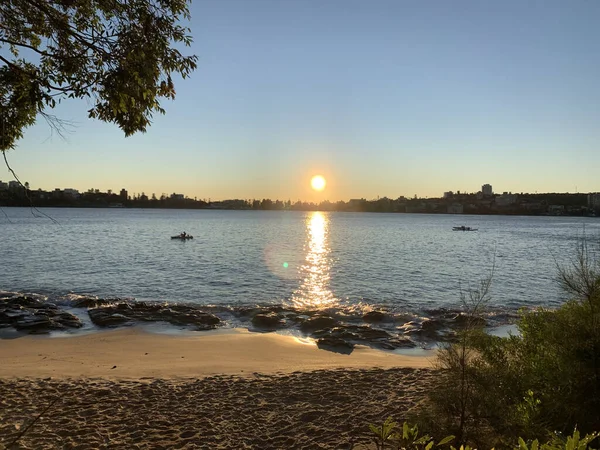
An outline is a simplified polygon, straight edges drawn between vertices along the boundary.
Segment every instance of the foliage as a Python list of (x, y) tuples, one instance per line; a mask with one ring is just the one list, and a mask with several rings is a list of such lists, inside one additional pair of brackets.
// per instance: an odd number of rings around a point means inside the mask
[[(461, 445), (458, 449), (451, 445), (455, 438), (454, 436), (448, 436), (436, 443), (429, 435), (424, 435), (420, 436), (417, 425), (412, 426), (404, 422), (401, 430), (398, 430), (396, 422), (389, 416), (381, 426), (369, 425), (370, 430), (374, 436), (374, 441), (378, 450), (387, 448), (398, 450), (430, 450), (436, 447), (446, 447), (452, 450), (475, 450), (468, 445)], [(600, 433), (594, 432), (583, 437), (581, 437), (579, 430), (575, 429), (573, 434), (564, 438), (558, 434), (553, 437), (547, 443), (542, 444), (536, 439), (529, 444), (521, 437), (518, 438), (517, 445), (512, 445), (508, 447), (517, 450), (583, 450), (592, 449), (591, 445), (594, 440), (600, 437)]]
[(435, 433), (456, 433), (459, 442), (477, 445), (509, 446), (515, 436), (521, 436), (525, 439), (548, 436), (555, 431), (563, 432), (576, 428), (586, 433), (600, 429), (600, 269), (597, 256), (589, 250), (585, 242), (580, 245), (571, 266), (559, 269), (559, 283), (574, 298), (555, 310), (542, 309), (522, 311), (518, 324), (519, 335), (502, 338), (472, 331), (463, 335), (463, 340), (440, 352), (439, 365), (442, 370), (439, 384), (431, 391), (426, 407), (419, 420)]
[(184, 56), (176, 47), (191, 45), (190, 29), (179, 25), (180, 20), (189, 19), (188, 0), (3, 0), (0, 4), (0, 150), (4, 151), (14, 147), (16, 141), (22, 137), (24, 129), (34, 123), (38, 113), (49, 119), (56, 128), (62, 123), (46, 113), (46, 109), (55, 107), (57, 103), (66, 98), (88, 98), (93, 106), (88, 112), (90, 117), (117, 124), (128, 136), (139, 131), (146, 131), (154, 112), (165, 113), (159, 102), (161, 98), (174, 99), (175, 91), (172, 75), (179, 74), (185, 79), (196, 67), (196, 56)]
[(381, 426), (369, 425), (371, 431), (375, 436), (374, 441), (378, 450), (387, 448), (399, 450), (403, 449), (430, 450), (435, 446), (442, 446), (447, 444), (453, 440), (455, 436), (448, 436), (436, 444), (429, 435), (420, 435), (419, 430), (417, 425), (412, 426), (404, 422), (401, 430), (397, 429), (397, 423), (389, 416)]
[(516, 450), (582, 450), (591, 449), (590, 445), (594, 440), (600, 436), (600, 433), (596, 432), (589, 434), (582, 438), (579, 431), (576, 428), (572, 435), (564, 439), (559, 436), (556, 436), (548, 442), (540, 445), (538, 439), (534, 440), (529, 446), (522, 438), (519, 438), (519, 445)]
[(495, 259), (489, 274), (485, 277), (474, 287), (470, 287), (465, 291), (461, 289), (461, 299), (464, 311), (463, 328), (458, 332), (455, 343), (442, 346), (438, 354), (437, 364), (440, 371), (438, 386), (431, 391), (430, 396), (433, 404), (436, 408), (429, 408), (422, 413), (419, 419), (427, 428), (443, 434), (450, 433), (456, 436), (458, 443), (467, 442), (476, 419), (477, 412), (482, 405), (476, 390), (478, 384), (476, 367), (479, 356), (472, 343), (483, 336), (482, 326), (486, 321), (481, 317), (490, 298), (490, 290), (495, 268)]

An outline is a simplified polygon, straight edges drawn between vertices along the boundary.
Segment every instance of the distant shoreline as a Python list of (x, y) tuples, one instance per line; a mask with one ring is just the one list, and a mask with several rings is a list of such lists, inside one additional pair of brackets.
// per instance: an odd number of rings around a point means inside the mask
[(119, 208), (238, 210), (326, 211), (347, 212), (369, 212), (484, 215), (565, 216), (600, 216), (600, 194), (568, 193), (525, 193), (515, 194), (506, 192), (502, 194), (486, 193), (471, 194), (446, 192), (443, 197), (429, 198), (407, 197), (401, 196), (397, 198), (379, 197), (375, 199), (356, 198), (348, 200), (311, 202), (302, 201), (239, 198), (215, 201), (208, 199), (189, 198), (183, 194), (163, 194), (158, 197), (153, 193), (149, 196), (142, 192), (131, 195), (123, 188), (118, 194), (111, 191), (103, 192), (95, 188), (81, 193), (74, 189), (57, 189), (51, 192), (40, 190), (26, 190), (20, 186), (13, 185), (12, 189), (0, 189), (0, 206), (33, 207)]
[(513, 212), (492, 211), (484, 212), (486, 211), (454, 213), (430, 211), (374, 211), (322, 209), (263, 209), (241, 208), (210, 207), (164, 206), (126, 206), (118, 207), (106, 205), (70, 205), (58, 204), (56, 205), (0, 205), (0, 208), (34, 208), (85, 209), (146, 210), (180, 210), (225, 211), (247, 211), (270, 212), (325, 212), (348, 213), (402, 214), (463, 216), (514, 216), (537, 217), (579, 217), (600, 218), (600, 215), (591, 214), (571, 213), (558, 214), (517, 211)]

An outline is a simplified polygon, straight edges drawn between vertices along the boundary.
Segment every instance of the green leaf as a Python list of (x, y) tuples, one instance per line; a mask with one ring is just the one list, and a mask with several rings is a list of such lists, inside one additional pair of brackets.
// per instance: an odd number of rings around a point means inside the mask
[(402, 430), (402, 435), (403, 439), (408, 439), (409, 437), (409, 426), (407, 422), (404, 422)]
[(527, 445), (523, 438), (519, 437), (518, 444), (519, 442), (519, 448), (522, 450), (529, 450)]
[(455, 439), (455, 437), (454, 435), (450, 435), (443, 438), (439, 443), (438, 441), (437, 446), (440, 446), (448, 444), (450, 442)]

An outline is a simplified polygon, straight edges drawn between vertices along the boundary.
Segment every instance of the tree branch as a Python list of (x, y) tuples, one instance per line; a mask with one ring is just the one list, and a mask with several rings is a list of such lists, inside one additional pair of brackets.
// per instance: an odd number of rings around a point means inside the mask
[(0, 38), (0, 42), (3, 42), (10, 45), (23, 47), (26, 48), (30, 49), (39, 54), (45, 56), (55, 58), (62, 58), (58, 56), (44, 51), (37, 48), (31, 45), (23, 43), (20, 43), (3, 38)]
[(79, 32), (74, 30), (69, 23), (64, 21), (61, 19), (56, 17), (57, 11), (51, 8), (50, 9), (33, 0), (23, 0), (28, 3), (28, 4), (44, 13), (55, 25), (63, 30), (82, 44), (93, 50), (106, 56), (110, 57), (110, 54), (106, 52), (103, 48), (95, 46), (95, 43), (91, 43), (84, 38)]
[(32, 213), (35, 217), (34, 211), (43, 216), (49, 219), (54, 223), (59, 224), (59, 222), (50, 216), (40, 211), (34, 206), (32, 201), (29, 195), (29, 191), (23, 184), (20, 180), (15, 172), (9, 164), (6, 155), (6, 150), (2, 150), (3, 157), (5, 162), (6, 166), (20, 186), (25, 190), (25, 195), (29, 201)]
[(11, 68), (17, 70), (30, 76), (32, 76), (33, 75), (21, 67), (11, 62), (5, 58), (0, 55), (0, 61), (2, 61)]

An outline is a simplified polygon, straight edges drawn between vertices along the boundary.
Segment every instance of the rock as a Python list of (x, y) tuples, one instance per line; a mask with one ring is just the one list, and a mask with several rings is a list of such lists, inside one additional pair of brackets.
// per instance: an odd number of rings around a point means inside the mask
[(337, 353), (350, 354), (354, 348), (354, 344), (348, 342), (342, 339), (334, 337), (326, 337), (318, 339), (317, 343), (317, 347), (321, 349), (337, 352)]
[(259, 328), (276, 328), (284, 325), (284, 321), (275, 313), (269, 313), (267, 314), (256, 314), (252, 319), (252, 324)]
[(77, 328), (82, 326), (80, 320), (75, 316), (65, 311), (63, 311), (55, 304), (46, 302), (42, 296), (14, 295), (10, 297), (5, 297), (0, 299), (0, 326), (11, 326), (18, 330), (39, 334), (48, 332), (54, 330), (61, 330), (67, 328)]
[(93, 297), (79, 297), (71, 302), (72, 307), (85, 308), (96, 308), (100, 306), (104, 306), (113, 303), (113, 300), (107, 299), (101, 299)]
[(363, 315), (363, 320), (368, 323), (375, 323), (383, 321), (389, 317), (384, 313), (380, 311), (371, 311)]
[(441, 339), (439, 331), (445, 328), (445, 326), (440, 320), (434, 319), (425, 319), (421, 324), (420, 328), (415, 330), (411, 330), (411, 334), (417, 335), (422, 339), (433, 341), (437, 341)]
[(401, 348), (410, 348), (415, 346), (414, 342), (410, 339), (401, 335), (393, 334), (385, 330), (371, 327), (372, 326), (345, 325), (341, 325), (333, 328), (318, 330), (310, 334), (313, 338), (326, 340), (331, 339), (338, 340), (353, 344), (361, 344), (383, 349), (390, 350)]
[(463, 313), (458, 313), (452, 320), (454, 326), (463, 327), (469, 325), (469, 321), (471, 326), (476, 327), (483, 327), (487, 325), (487, 323), (485, 319), (481, 317), (475, 316), (471, 317)]
[(370, 326), (347, 325), (333, 328), (330, 335), (346, 339), (364, 340), (387, 339), (392, 336), (386, 331), (381, 329), (373, 328)]
[(50, 330), (52, 323), (50, 319), (47, 315), (38, 314), (40, 315), (31, 315), (23, 317), (19, 317), (16, 321), (14, 325), (17, 330), (29, 330), (45, 328)]
[(382, 343), (374, 344), (381, 346), (382, 344), (385, 346), (380, 348), (388, 349), (409, 348), (416, 348), (416, 344), (410, 339), (406, 337), (400, 336), (392, 337), (389, 341)]
[(67, 312), (61, 312), (55, 316), (54, 320), (58, 322), (66, 327), (71, 328), (79, 328), (83, 326), (79, 317)]
[(320, 330), (333, 327), (337, 325), (338, 321), (328, 316), (316, 316), (306, 320), (300, 325), (300, 329), (304, 332), (308, 332)]
[(205, 330), (214, 329), (221, 321), (217, 316), (202, 311), (193, 306), (185, 305), (169, 305), (157, 303), (120, 301), (120, 302), (97, 308), (89, 309), (88, 312), (93, 323), (99, 326), (112, 326), (134, 321), (151, 322), (161, 321), (181, 326), (193, 326), (198, 330)]
[(15, 319), (29, 315), (27, 314), (29, 313), (25, 310), (21, 309), (15, 310), (17, 309), (9, 309), (1, 312), (3, 313), (3, 314), (6, 318), (11, 319)]
[(434, 332), (439, 330), (443, 328), (444, 326), (439, 320), (433, 319), (426, 319), (422, 322), (421, 326), (421, 330), (427, 332)]
[(355, 332), (361, 339), (368, 340), (387, 339), (392, 336), (386, 331), (365, 326), (363, 327), (359, 327)]
[(121, 314), (115, 313), (111, 313), (111, 311), (105, 311), (111, 308), (97, 308), (95, 309), (90, 309), (88, 312), (91, 320), (95, 325), (103, 327), (108, 327), (120, 325), (129, 322), (129, 319), (125, 316)]

